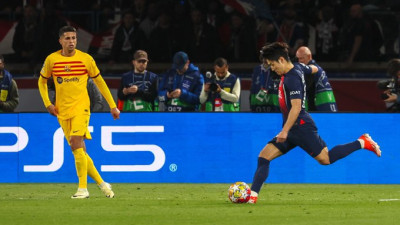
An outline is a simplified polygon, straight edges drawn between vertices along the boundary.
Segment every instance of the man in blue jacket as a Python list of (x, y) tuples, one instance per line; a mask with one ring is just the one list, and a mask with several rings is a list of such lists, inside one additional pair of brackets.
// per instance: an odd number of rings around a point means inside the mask
[[(190, 62), (188, 56), (184, 51), (176, 52), (173, 58), (172, 68), (160, 76), (159, 87), (159, 93), (160, 111), (181, 112), (189, 112), (198, 111), (200, 103), (199, 98), (204, 81), (203, 77), (198, 68), (191, 63)], [(162, 109), (162, 104), (165, 104), (165, 110)]]
[(0, 107), (0, 112), (13, 112), (18, 105), (19, 101), (19, 97), (18, 88), (16, 83), (11, 74), (5, 68), (4, 56), (0, 55), (0, 82), (1, 86)]

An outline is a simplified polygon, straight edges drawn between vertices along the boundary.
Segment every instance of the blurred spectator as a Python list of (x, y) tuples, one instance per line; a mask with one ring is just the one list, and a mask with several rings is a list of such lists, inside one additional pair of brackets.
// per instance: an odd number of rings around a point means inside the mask
[[(235, 62), (251, 62), (257, 60), (256, 53), (256, 36), (254, 23), (252, 22), (250, 17), (246, 17), (237, 13), (233, 13), (231, 16), (231, 24), (230, 31), (231, 33), (230, 38), (230, 42), (227, 51), (227, 55), (230, 61)], [(245, 18), (248, 19), (245, 22)]]
[(133, 0), (132, 10), (135, 15), (136, 15), (135, 19), (137, 23), (141, 23), (141, 21), (145, 18), (147, 10), (147, 0)]
[(208, 0), (206, 15), (205, 14), (206, 23), (212, 26), (217, 29), (218, 28), (220, 27), (222, 23), (226, 20), (226, 15), (223, 11), (221, 3), (217, 0), (210, 0), (209, 2)]
[(53, 2), (47, 2), (44, 8), (42, 9), (38, 26), (38, 31), (36, 36), (35, 34), (35, 42), (34, 51), (32, 59), (32, 63), (44, 62), (46, 56), (53, 52), (58, 51), (60, 45), (58, 41), (59, 37), (59, 28), (67, 25), (66, 21), (59, 16), (57, 11)]
[(145, 34), (147, 39), (149, 39), (152, 31), (154, 30), (157, 24), (157, 20), (159, 13), (158, 5), (155, 3), (150, 3), (148, 7), (146, 16), (142, 22), (140, 23), (139, 27)]
[(19, 14), (19, 11), (21, 11), (21, 6), (20, 6), (18, 1), (0, 1), (0, 19), (7, 20), (12, 20), (14, 15), (12, 14)]
[(13, 112), (18, 105), (19, 101), (19, 97), (18, 88), (16, 83), (11, 74), (5, 68), (4, 56), (0, 55), (0, 81), (1, 85), (0, 98), (0, 112)]
[(169, 62), (174, 53), (178, 50), (178, 44), (175, 38), (176, 33), (171, 24), (171, 19), (170, 15), (164, 12), (158, 18), (157, 26), (156, 27), (151, 34), (149, 42), (150, 55), (152, 55), (152, 61), (157, 62)]
[(193, 9), (191, 12), (191, 21), (192, 23), (191, 28), (191, 32), (187, 34), (187, 47), (185, 48), (193, 61), (200, 62), (210, 62), (219, 55), (220, 51), (219, 52), (220, 45), (217, 34), (216, 30), (210, 25), (205, 22), (203, 15), (201, 11), (197, 9)]
[(135, 51), (139, 49), (146, 49), (146, 39), (145, 35), (138, 25), (135, 21), (135, 17), (133, 13), (128, 11), (124, 13), (122, 19), (122, 23), (117, 29), (115, 33), (114, 40), (112, 46), (110, 58), (110, 63), (132, 61), (132, 56)]
[(270, 67), (262, 62), (261, 64), (254, 67), (252, 75), (252, 81), (250, 91), (250, 107), (252, 112), (280, 112), (280, 108), (278, 98), (278, 90), (280, 81), (280, 77), (276, 73), (270, 69)]
[(15, 33), (14, 33), (12, 46), (15, 52), (16, 56), (16, 60), (20, 62), (30, 62), (34, 52), (35, 44), (37, 44), (35, 37), (39, 34), (38, 19), (38, 15), (36, 10), (32, 5), (27, 5), (24, 9), (23, 19), (19, 20), (18, 24), (15, 29)]
[(133, 112), (138, 111), (158, 111), (155, 108), (155, 100), (157, 96), (157, 75), (147, 70), (148, 58), (147, 52), (141, 50), (137, 50), (134, 55), (134, 59), (132, 60), (133, 70), (123, 74), (121, 79), (121, 83), (118, 92), (118, 108), (122, 111), (129, 111)]
[(338, 34), (339, 29), (336, 21), (334, 17), (334, 9), (331, 5), (327, 5), (318, 11), (318, 17), (319, 21), (316, 26), (316, 54), (319, 60), (324, 61), (333, 61), (337, 59), (337, 40)]
[(257, 49), (261, 49), (265, 44), (274, 42), (275, 41), (276, 41), (277, 32), (273, 24), (273, 22), (263, 18), (259, 18), (258, 20), (257, 18), (257, 30), (256, 28), (257, 36)]
[(175, 54), (173, 58), (172, 68), (165, 73), (161, 75), (159, 82), (159, 91), (158, 93), (159, 97), (160, 111), (163, 111), (162, 108), (166, 107), (165, 111), (176, 112), (189, 112), (198, 111), (200, 102), (199, 98), (204, 81), (203, 77), (198, 68), (191, 63), (190, 62), (188, 56), (185, 52), (180, 51)]
[(382, 44), (382, 40), (379, 41), (380, 32), (375, 22), (365, 18), (360, 4), (356, 3), (351, 5), (349, 13), (350, 17), (346, 23), (343, 26), (340, 32), (340, 42), (342, 53), (341, 51), (340, 56), (344, 58), (347, 66), (349, 66), (355, 61), (373, 61), (379, 59), (379, 49)]
[(400, 77), (400, 59), (396, 58), (395, 59), (391, 59), (388, 63), (387, 68), (387, 73), (392, 79), (387, 83), (386, 88), (383, 93), (382, 98), (385, 102), (387, 105), (387, 110), (393, 112), (400, 112), (400, 97), (399, 99), (400, 91), (400, 83), (399, 85)]
[(240, 107), (239, 103), (241, 88), (239, 77), (229, 72), (229, 66), (227, 60), (223, 58), (217, 58), (214, 63), (214, 74), (208, 72), (210, 77), (206, 77), (200, 96), (200, 103), (205, 103), (205, 111), (217, 111), (234, 112), (239, 111)]
[(305, 39), (305, 35), (304, 24), (300, 21), (297, 18), (297, 13), (295, 9), (291, 6), (287, 5), (283, 10), (283, 19), (280, 24), (279, 30), (279, 34), (277, 40), (278, 41), (282, 42), (286, 42), (289, 46), (289, 55), (290, 57), (294, 57), (297, 49), (301, 46), (305, 44), (306, 40)]

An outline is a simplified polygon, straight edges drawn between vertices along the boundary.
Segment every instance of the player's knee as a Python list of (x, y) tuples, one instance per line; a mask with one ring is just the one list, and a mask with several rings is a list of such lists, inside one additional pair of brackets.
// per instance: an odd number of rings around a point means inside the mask
[(81, 148), (83, 147), (82, 142), (82, 138), (75, 136), (71, 136), (70, 139), (70, 145), (72, 150), (79, 149), (77, 148)]
[(317, 161), (322, 165), (330, 165), (330, 163), (329, 159), (321, 159)]

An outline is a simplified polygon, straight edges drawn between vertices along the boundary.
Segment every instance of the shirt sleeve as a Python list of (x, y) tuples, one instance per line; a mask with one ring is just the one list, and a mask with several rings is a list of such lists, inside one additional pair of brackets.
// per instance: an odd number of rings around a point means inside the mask
[(100, 74), (100, 70), (98, 68), (94, 59), (89, 55), (88, 54), (89, 58), (88, 66), (87, 70), (88, 68), (88, 73), (89, 77), (93, 78), (99, 75)]
[(286, 80), (286, 84), (285, 84), (288, 90), (290, 99), (302, 99), (302, 97), (304, 94), (304, 89), (300, 76), (299, 76), (295, 74), (292, 75), (287, 77)]
[(304, 73), (305, 74), (312, 74), (312, 68), (309, 66), (302, 63), (300, 63), (298, 64), (301, 69)]

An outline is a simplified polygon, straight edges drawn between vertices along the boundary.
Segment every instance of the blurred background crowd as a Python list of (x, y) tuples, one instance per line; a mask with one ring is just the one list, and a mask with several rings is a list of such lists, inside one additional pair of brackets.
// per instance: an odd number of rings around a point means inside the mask
[[(299, 46), (306, 45), (312, 50), (314, 57), (317, 61), (340, 61), (348, 65), (358, 61), (384, 61), (399, 55), (399, 38), (400, 2), (395, 0), (375, 0), (353, 1), (331, 0), (175, 0), (22, 0), (20, 1), (0, 1), (0, 21), (17, 22), (12, 40), (12, 52), (6, 56), (8, 62), (20, 62), (41, 63), (48, 54), (59, 49), (58, 38), (58, 29), (63, 25), (68, 24), (78, 27), (82, 32), (77, 34), (80, 42), (85, 39), (83, 48), (93, 55), (97, 61), (111, 63), (128, 63), (136, 49), (142, 49), (148, 51), (151, 62), (169, 62), (176, 51), (186, 51), (193, 62), (212, 62), (218, 57), (223, 57), (232, 62), (257, 62), (260, 48), (266, 43), (276, 41), (286, 41), (289, 45), (292, 58)], [(7, 28), (3, 26), (1, 34), (7, 33)]]
[(61, 26), (70, 25), (77, 28), (78, 43), (77, 48), (93, 56), (114, 96), (122, 74), (132, 69), (132, 59), (134, 51), (141, 49), (148, 53), (149, 69), (157, 74), (161, 74), (171, 68), (172, 58), (176, 52), (183, 51), (187, 53), (191, 62), (195, 63), (203, 74), (213, 69), (213, 61), (221, 56), (229, 61), (230, 70), (241, 79), (241, 110), (249, 110), (248, 99), (253, 68), (260, 64), (259, 51), (267, 43), (282, 41), (288, 43), (291, 57), (295, 58), (296, 50), (301, 46), (306, 46), (311, 50), (313, 58), (325, 69), (332, 85), (340, 111), (367, 111), (379, 112), (386, 111), (391, 106), (383, 103), (380, 91), (375, 83), (391, 77), (386, 73), (388, 60), (400, 57), (399, 49), (400, 35), (400, 1), (396, 0), (226, 0), (22, 0), (14, 1), (0, 1), (0, 54), (4, 56), (6, 67), (17, 80), (21, 101), (16, 111), (38, 111), (43, 110), (37, 91), (37, 76), (46, 56), (60, 49), (58, 32)]

